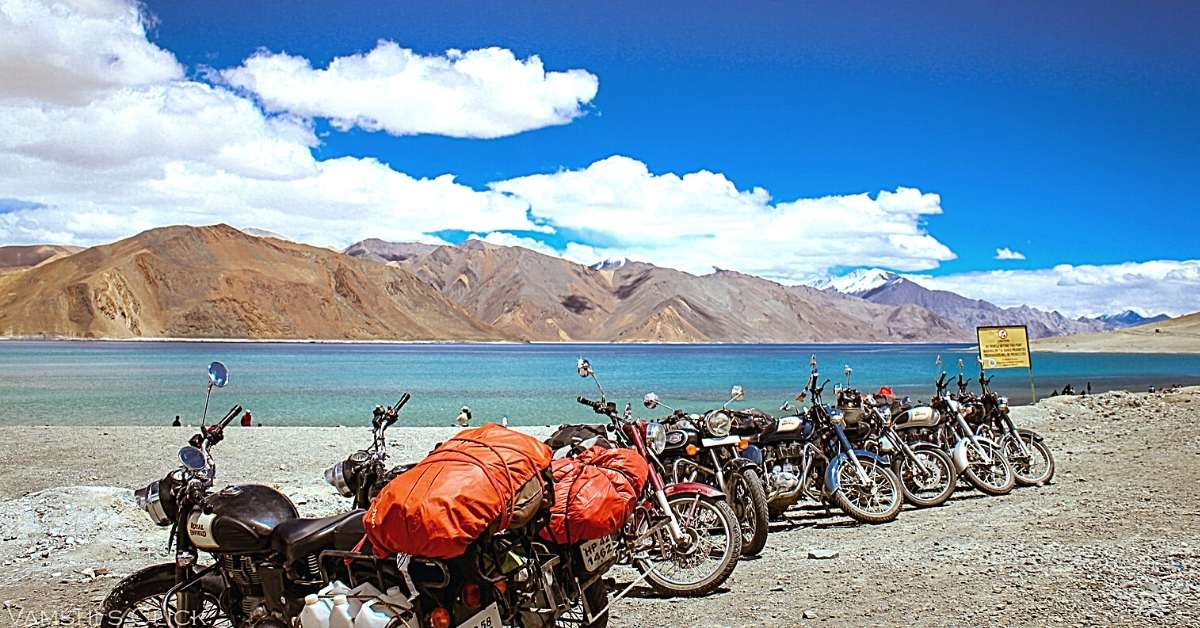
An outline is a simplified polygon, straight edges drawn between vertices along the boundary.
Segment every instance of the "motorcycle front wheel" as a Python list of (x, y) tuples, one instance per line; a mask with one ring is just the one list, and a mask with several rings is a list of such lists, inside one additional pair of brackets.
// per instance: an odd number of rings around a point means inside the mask
[(974, 487), (986, 494), (994, 496), (1004, 495), (1012, 491), (1016, 484), (1016, 478), (1012, 467), (999, 447), (981, 443), (986, 450), (991, 462), (985, 465), (973, 446), (967, 446), (968, 465), (963, 474)]
[(903, 496), (900, 479), (890, 469), (867, 456), (858, 458), (864, 468), (868, 482), (862, 483), (852, 462), (846, 460), (837, 470), (837, 487), (832, 496), (834, 502), (845, 514), (862, 523), (875, 524), (890, 522), (898, 516), (903, 503)]
[(648, 554), (636, 560), (636, 566), (655, 590), (664, 595), (691, 597), (707, 595), (724, 583), (732, 573), (741, 555), (741, 531), (736, 516), (724, 497), (711, 498), (696, 494), (669, 497), (667, 502), (688, 539), (683, 546), (675, 545), (664, 525), (657, 530), (654, 545), (648, 549)]
[[(104, 628), (158, 628), (169, 625), (163, 616), (160, 608), (161, 602), (168, 591), (175, 586), (175, 566), (171, 564), (160, 564), (143, 569), (120, 581), (103, 602), (99, 627)], [(218, 601), (219, 591), (214, 591), (201, 582), (201, 605), (193, 625), (208, 628), (233, 628), (233, 623), (224, 612)], [(176, 609), (173, 602), (168, 604), (168, 610), (173, 613)]]
[(956, 487), (956, 476), (951, 458), (939, 449), (929, 447), (914, 450), (914, 460), (899, 454), (896, 472), (900, 479), (905, 499), (912, 505), (920, 508), (935, 507), (945, 503), (954, 492)]
[[(1036, 486), (1048, 484), (1054, 475), (1055, 469), (1055, 461), (1049, 448), (1035, 433), (1027, 430), (1021, 430), (1015, 435), (1006, 435), (1001, 443), (1001, 447), (1014, 472), (1016, 484), (1020, 486)], [(1019, 436), (1028, 454), (1022, 454), (1014, 436)]]
[(742, 556), (756, 556), (762, 552), (766, 545), (769, 528), (769, 514), (765, 490), (757, 473), (752, 469), (746, 469), (734, 474), (730, 481), (732, 505), (742, 531)]

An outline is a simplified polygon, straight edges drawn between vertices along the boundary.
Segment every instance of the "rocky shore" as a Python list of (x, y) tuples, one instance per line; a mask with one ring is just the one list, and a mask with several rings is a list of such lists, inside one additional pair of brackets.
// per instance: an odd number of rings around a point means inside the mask
[[(1088, 397), (1059, 397), (1016, 410), (1018, 423), (1040, 430), (1055, 452), (1059, 472), (1053, 484), (992, 498), (964, 488), (941, 509), (904, 511), (894, 523), (867, 528), (815, 505), (791, 513), (787, 521), (775, 525), (763, 557), (742, 562), (724, 589), (704, 599), (662, 599), (639, 587), (613, 606), (614, 626), (982, 625), (1197, 625), (1200, 619), (1200, 433), (1193, 420), (1200, 408), (1200, 387), (1164, 394), (1107, 393)], [(14, 626), (85, 623), (117, 580), (142, 565), (167, 560), (166, 537), (133, 503), (132, 490), (165, 473), (190, 431), (177, 428), (2, 427), (0, 441), (0, 620)], [(271, 479), (310, 516), (331, 513), (346, 506), (321, 479), (321, 470), (370, 440), (361, 428), (234, 428), (216, 451), (222, 482)], [(394, 429), (389, 449), (397, 461), (418, 458), (453, 429)], [(628, 583), (629, 574), (618, 570), (617, 579)]]

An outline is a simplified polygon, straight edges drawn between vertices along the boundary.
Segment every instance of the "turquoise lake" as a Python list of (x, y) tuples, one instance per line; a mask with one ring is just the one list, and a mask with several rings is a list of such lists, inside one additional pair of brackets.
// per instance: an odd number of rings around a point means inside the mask
[[(255, 422), (267, 425), (365, 425), (375, 404), (392, 403), (406, 390), (414, 396), (401, 417), (401, 425), (449, 425), (463, 404), (471, 406), (476, 422), (508, 416), (513, 425), (548, 425), (593, 419), (594, 414), (573, 402), (577, 395), (596, 397), (595, 385), (575, 375), (576, 358), (589, 358), (613, 401), (638, 403), (645, 392), (654, 391), (668, 404), (698, 411), (721, 403), (734, 383), (745, 387), (746, 403), (772, 411), (805, 385), (810, 355), (817, 355), (822, 377), (841, 383), (844, 364), (853, 367), (852, 384), (865, 390), (891, 384), (899, 394), (928, 399), (939, 353), (952, 375), (960, 357), (968, 364), (967, 376), (977, 376), (971, 345), (459, 345), (178, 342), (0, 341), (0, 424), (167, 425), (177, 413), (187, 422), (197, 423), (202, 408), (208, 362), (221, 359), (231, 370), (230, 386), (214, 392), (211, 414), (219, 416), (237, 402), (252, 410)], [(1200, 384), (1200, 356), (1173, 355), (1057, 354), (1034, 354), (1035, 383), (1040, 397), (1070, 381), (1079, 390), (1090, 381), (1095, 392), (1113, 388), (1144, 390), (1151, 385)], [(996, 371), (993, 386), (1021, 403), (1031, 396), (1025, 371)]]

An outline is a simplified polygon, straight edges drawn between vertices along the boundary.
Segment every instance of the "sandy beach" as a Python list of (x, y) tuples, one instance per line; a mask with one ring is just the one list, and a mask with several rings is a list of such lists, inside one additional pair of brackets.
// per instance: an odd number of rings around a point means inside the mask
[[(791, 513), (787, 522), (775, 525), (762, 558), (741, 562), (725, 589), (703, 600), (662, 600), (639, 588), (613, 607), (614, 626), (707, 625), (1082, 625), (1196, 624), (1200, 619), (1200, 493), (1194, 490), (1200, 475), (1200, 438), (1190, 423), (1200, 405), (1200, 387), (1164, 395), (1109, 393), (1088, 397), (1056, 398), (1016, 410), (1018, 422), (1041, 430), (1056, 454), (1059, 474), (1051, 486), (1016, 490), (1006, 497), (990, 498), (962, 489), (945, 508), (907, 510), (892, 524), (868, 528), (814, 506)], [(176, 462), (175, 453), (191, 431), (179, 428), (2, 427), (0, 441), (0, 599), (10, 625), (79, 623), (93, 612), (118, 579), (145, 564), (167, 560), (166, 537), (134, 504), (131, 491), (160, 476)], [(305, 516), (328, 514), (347, 507), (321, 479), (323, 469), (370, 439), (364, 428), (232, 428), (215, 452), (221, 483), (268, 480), (292, 496)], [(448, 428), (394, 428), (388, 441), (396, 461), (417, 458), (455, 430)], [(809, 558), (812, 550), (831, 550), (837, 557), (823, 560)]]

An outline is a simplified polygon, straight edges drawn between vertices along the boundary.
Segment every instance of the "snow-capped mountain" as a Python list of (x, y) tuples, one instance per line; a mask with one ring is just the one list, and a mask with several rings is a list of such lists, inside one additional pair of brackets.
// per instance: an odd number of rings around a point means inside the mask
[(855, 296), (859, 296), (900, 280), (900, 276), (892, 272), (877, 268), (859, 269), (838, 277), (832, 277), (824, 281), (815, 283), (814, 287), (821, 289), (832, 289), (840, 293)]
[(1132, 310), (1126, 310), (1116, 314), (1104, 314), (1095, 318), (1112, 327), (1128, 327), (1168, 320), (1170, 317), (1165, 314), (1149, 317), (1144, 316)]
[(624, 266), (629, 262), (628, 258), (619, 258), (613, 259), (609, 258), (595, 263), (589, 266), (592, 270), (615, 270)]

